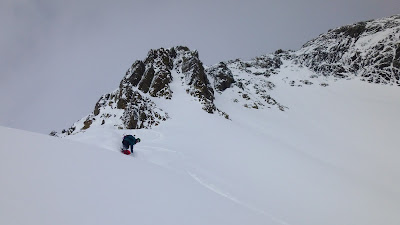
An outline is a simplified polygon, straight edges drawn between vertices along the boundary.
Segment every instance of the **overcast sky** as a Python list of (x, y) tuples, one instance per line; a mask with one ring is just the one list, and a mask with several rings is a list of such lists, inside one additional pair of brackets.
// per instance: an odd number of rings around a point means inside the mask
[(389, 16), (400, 13), (400, 0), (272, 0), (268, 1), (254, 0), (243, 1), (213, 0), (184, 1), (174, 0), (119, 1), (81, 0), (58, 1), (54, 0), (1, 0), (0, 8), (0, 125), (44, 133), (69, 127), (74, 122), (90, 113), (100, 96), (117, 88), (128, 67), (137, 59), (144, 59), (149, 49), (185, 45), (192, 49), (198, 49), (201, 60), (208, 66), (222, 61), (239, 58), (248, 59), (280, 49), (298, 49), (307, 41), (332, 28), (361, 21)]

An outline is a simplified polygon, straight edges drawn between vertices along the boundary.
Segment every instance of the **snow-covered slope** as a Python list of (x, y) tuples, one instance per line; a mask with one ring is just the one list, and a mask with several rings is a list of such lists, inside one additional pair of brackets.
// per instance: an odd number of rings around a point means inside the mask
[[(0, 127), (0, 134), (3, 138), (0, 144), (0, 194), (0, 224), (17, 225), (28, 224), (37, 225), (54, 224), (77, 224), (93, 225), (108, 224), (215, 224), (264, 224), (271, 219), (224, 196), (209, 189), (212, 185), (200, 180), (196, 175), (196, 171), (191, 172), (170, 170), (140, 158), (136, 159), (106, 149), (51, 137), (7, 128)], [(153, 149), (157, 154), (159, 150), (161, 154), (175, 154), (167, 150)]]
[[(201, 110), (201, 104), (181, 89), (181, 83), (178, 79), (169, 84), (176, 97), (167, 102), (160, 100), (157, 105), (168, 108), (171, 118), (153, 129), (128, 130), (99, 126), (66, 137), (89, 145), (84, 145), (61, 139), (1, 128), (1, 136), (5, 138), (0, 144), (2, 184), (0, 190), (3, 195), (0, 205), (0, 224), (131, 224), (297, 224), (302, 225), (325, 224), (353, 224), (358, 225), (399, 224), (400, 196), (400, 169), (397, 160), (400, 156), (396, 135), (400, 123), (395, 119), (400, 112), (400, 90), (396, 87), (375, 85), (364, 82), (342, 80), (325, 87), (319, 85), (293, 86), (280, 78), (273, 81), (281, 87), (274, 92), (277, 98), (291, 105), (288, 111), (248, 108), (230, 102), (236, 93), (225, 92), (216, 96), (215, 102), (222, 110), (231, 111), (230, 120)], [(134, 134), (143, 140), (134, 149), (134, 157), (124, 155), (118, 152), (124, 132)], [(281, 74), (290, 77), (295, 73), (300, 77), (308, 77), (313, 72), (283, 63)]]

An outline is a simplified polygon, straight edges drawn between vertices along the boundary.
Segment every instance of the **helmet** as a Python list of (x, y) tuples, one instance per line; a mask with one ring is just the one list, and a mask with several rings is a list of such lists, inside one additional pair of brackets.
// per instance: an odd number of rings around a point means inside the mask
[(141, 141), (141, 139), (139, 138), (135, 139), (137, 140), (137, 143)]

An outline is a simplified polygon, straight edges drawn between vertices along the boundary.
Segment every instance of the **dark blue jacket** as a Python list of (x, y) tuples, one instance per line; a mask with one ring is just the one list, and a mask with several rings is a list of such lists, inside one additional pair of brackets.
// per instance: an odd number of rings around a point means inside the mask
[(125, 135), (123, 140), (130, 144), (131, 145), (137, 144), (136, 143), (136, 138), (134, 136), (130, 135)]
[(124, 147), (128, 148), (129, 146), (131, 151), (133, 154), (133, 145), (137, 144), (136, 143), (136, 138), (134, 136), (130, 135), (126, 135), (126, 137), (125, 135), (122, 142), (124, 146)]

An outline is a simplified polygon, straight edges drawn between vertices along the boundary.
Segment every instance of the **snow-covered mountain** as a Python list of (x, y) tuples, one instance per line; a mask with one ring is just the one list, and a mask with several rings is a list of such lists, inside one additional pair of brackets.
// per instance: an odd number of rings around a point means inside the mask
[[(399, 15), (334, 29), (307, 43), (297, 51), (278, 51), (246, 61), (238, 59), (206, 66), (201, 61), (198, 52), (182, 46), (151, 50), (144, 59), (135, 61), (127, 71), (116, 90), (101, 96), (93, 111), (61, 133), (51, 133), (58, 138), (0, 127), (0, 224), (206, 224), (337, 225), (348, 224), (357, 225), (400, 225), (400, 175), (398, 137), (400, 107), (399, 68)], [(142, 141), (135, 146), (133, 157), (119, 153), (122, 136), (129, 133), (140, 137)]]
[[(254, 110), (267, 108), (280, 111), (291, 110), (289, 104), (276, 98), (275, 93), (279, 84), (275, 80), (282, 80), (291, 86), (319, 85), (324, 87), (339, 79), (359, 79), (370, 82), (383, 84), (400, 85), (400, 15), (366, 22), (362, 22), (333, 29), (306, 43), (297, 51), (287, 51), (279, 50), (274, 53), (257, 57), (248, 61), (238, 59), (220, 63), (206, 68), (201, 61), (198, 52), (183, 46), (150, 50), (145, 60), (136, 60), (125, 74), (118, 89), (102, 96), (96, 104), (92, 113), (77, 122), (60, 134), (53, 133), (53, 135), (64, 136), (84, 131), (93, 126), (113, 127), (117, 129), (132, 129), (151, 128), (171, 118), (168, 108), (160, 105), (167, 105), (175, 95), (170, 84), (174, 81), (179, 82), (179, 88), (184, 90), (194, 101), (198, 101), (203, 110), (212, 114), (216, 113), (230, 120), (231, 111), (222, 110), (215, 100), (225, 95), (231, 95), (227, 101)], [(301, 77), (295, 72), (289, 76), (285, 76), (286, 68), (292, 68), (293, 71), (308, 71), (309, 75)]]

